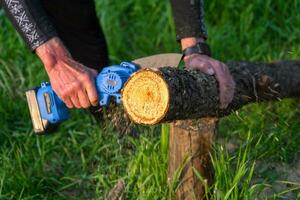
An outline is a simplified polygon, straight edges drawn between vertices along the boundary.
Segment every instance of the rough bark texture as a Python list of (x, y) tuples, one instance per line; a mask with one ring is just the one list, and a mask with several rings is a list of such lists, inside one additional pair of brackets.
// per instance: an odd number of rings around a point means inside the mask
[[(180, 186), (176, 193), (175, 199), (184, 200), (201, 199), (204, 193), (204, 184), (210, 185), (213, 180), (213, 174), (209, 152), (213, 143), (214, 134), (217, 118), (204, 118), (199, 120), (185, 120), (177, 121), (171, 124), (169, 146), (168, 180), (170, 182), (173, 178), (179, 168), (187, 161), (182, 170), (179, 178)], [(196, 170), (202, 176), (203, 180), (202, 182), (196, 174)]]
[[(131, 119), (137, 123), (152, 124), (167, 121), (174, 121), (171, 127), (169, 150), (169, 157), (168, 180), (170, 181), (178, 168), (182, 166), (187, 157), (192, 157), (184, 167), (180, 177), (181, 185), (176, 194), (176, 199), (180, 200), (195, 199), (200, 199), (203, 194), (203, 183), (196, 176), (194, 169), (198, 171), (208, 183), (212, 181), (212, 170), (210, 163), (209, 151), (213, 141), (213, 133), (215, 129), (216, 119), (207, 117), (221, 117), (227, 115), (236, 110), (249, 103), (263, 101), (278, 100), (289, 97), (300, 97), (300, 61), (283, 61), (269, 64), (244, 62), (231, 62), (227, 64), (236, 83), (234, 99), (227, 109), (223, 110), (219, 109), (219, 105), (218, 84), (214, 76), (208, 76), (198, 71), (188, 71), (167, 67), (161, 69), (153, 75), (145, 70), (137, 73), (139, 79), (130, 79), (123, 89), (123, 95), (122, 99), (125, 110)], [(164, 91), (161, 83), (167, 84), (168, 92)], [(157, 79), (157, 74), (164, 78), (162, 82)], [(153, 113), (164, 113), (160, 117)], [(149, 74), (144, 76), (140, 74), (145, 72)], [(199, 120), (184, 120), (187, 119), (198, 119), (203, 118)], [(166, 99), (164, 95), (168, 96), (167, 101)], [(132, 84), (128, 84), (131, 80)]]
[(280, 62), (266, 64), (262, 63), (240, 62), (233, 62), (227, 63), (236, 84), (236, 87), (233, 102), (224, 110), (220, 110), (219, 107), (218, 88), (216, 79), (212, 76), (208, 76), (196, 71), (191, 71), (179, 70), (167, 67), (160, 70), (169, 87), (170, 97), (170, 105), (169, 110), (165, 117), (162, 121), (167, 121), (179, 119), (190, 119), (211, 116), (215, 116), (219, 117), (227, 115), (236, 110), (249, 103), (254, 102), (276, 100), (289, 97), (300, 97), (300, 61), (282, 61)]
[[(197, 119), (203, 117), (221, 117), (227, 115), (236, 110), (249, 103), (254, 102), (278, 100), (289, 97), (300, 97), (300, 61), (282, 61), (280, 62), (266, 64), (262, 63), (240, 62), (231, 62), (227, 63), (236, 84), (234, 98), (231, 104), (224, 110), (219, 109), (218, 84), (214, 76), (209, 76), (197, 71), (189, 71), (168, 67), (160, 68), (157, 73), (161, 75), (168, 86), (169, 94), (169, 100), (167, 109), (164, 115), (156, 117), (158, 119), (155, 123), (167, 121), (189, 119)], [(132, 100), (139, 103), (141, 100), (137, 98)], [(147, 90), (156, 90), (154, 87)], [(161, 105), (158, 101), (155, 105)], [(122, 100), (126, 101), (126, 97)], [(125, 101), (123, 105), (127, 105)]]

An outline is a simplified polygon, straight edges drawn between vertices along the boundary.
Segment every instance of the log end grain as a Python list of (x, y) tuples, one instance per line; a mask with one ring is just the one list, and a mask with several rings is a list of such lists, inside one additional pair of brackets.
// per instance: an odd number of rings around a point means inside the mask
[(122, 91), (122, 99), (124, 108), (126, 112), (134, 123), (150, 125), (158, 123), (163, 119), (167, 112), (169, 107), (169, 102), (170, 98), (168, 86), (159, 71), (148, 69), (144, 69), (139, 71), (127, 81)]

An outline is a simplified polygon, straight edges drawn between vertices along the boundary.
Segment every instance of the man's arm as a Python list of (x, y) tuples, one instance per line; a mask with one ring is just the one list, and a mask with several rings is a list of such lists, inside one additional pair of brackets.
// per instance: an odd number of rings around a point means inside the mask
[(1, 3), (11, 21), (26, 43), (31, 50), (35, 50), (39, 46), (46, 42), (51, 38), (57, 36), (55, 29), (52, 23), (48, 19), (46, 14), (39, 0), (1, 0)]
[(36, 53), (40, 58), (44, 65), (46, 71), (48, 75), (53, 89), (56, 93), (64, 102), (69, 108), (75, 107), (78, 108), (87, 108), (91, 106), (91, 105), (96, 106), (98, 103), (98, 98), (95, 85), (95, 78), (97, 75), (97, 71), (86, 67), (81, 64), (73, 59), (69, 52), (58, 37), (54, 37), (42, 45), (36, 48)]
[(97, 74), (96, 70), (90, 69), (75, 61), (63, 43), (57, 36), (54, 26), (48, 18), (42, 5), (39, 0), (0, 0), (0, 2), (13, 24), (32, 51), (35, 51), (43, 63), (50, 80), (53, 89), (56, 93), (66, 104), (70, 108), (74, 107), (81, 108), (86, 108), (92, 105), (97, 105), (97, 92), (94, 83), (94, 79)]
[[(176, 38), (180, 41), (182, 50), (186, 49), (186, 48), (195, 46), (198, 42), (204, 42), (207, 37), (207, 34), (204, 22), (204, 7), (203, 0), (171, 0), (171, 2), (176, 28)], [(235, 84), (231, 75), (226, 65), (225, 64), (206, 55), (202, 54), (195, 53), (184, 57), (185, 65), (187, 69), (194, 69), (199, 70), (209, 75), (214, 75), (218, 81), (219, 85), (220, 97), (220, 108), (226, 108), (233, 98)]]
[(207, 34), (205, 26), (204, 19), (203, 0), (171, 0), (171, 4), (173, 12), (175, 24), (176, 26), (176, 36), (177, 40), (180, 40), (184, 38), (206, 38)]

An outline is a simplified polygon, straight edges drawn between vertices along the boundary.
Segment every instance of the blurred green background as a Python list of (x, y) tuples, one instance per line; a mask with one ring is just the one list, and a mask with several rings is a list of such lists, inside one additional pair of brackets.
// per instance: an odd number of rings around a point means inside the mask
[[(127, 183), (122, 199), (170, 199), (179, 183), (175, 180), (171, 186), (166, 185), (167, 155), (167, 133), (161, 134), (160, 127), (139, 127), (140, 137), (121, 136), (108, 124), (98, 126), (84, 110), (72, 110), (72, 118), (60, 127), (60, 131), (53, 135), (38, 137), (34, 135), (25, 98), (24, 91), (38, 85), (47, 79), (46, 73), (37, 57), (28, 50), (0, 8), (0, 189), (0, 199), (102, 199), (121, 177)], [(295, 199), (300, 198), (300, 111), (299, 100), (285, 100), (275, 103), (253, 104), (221, 120), (216, 144), (212, 153), (215, 172), (215, 183), (209, 189), (212, 199)], [(205, 2), (206, 22), (209, 35), (208, 42), (211, 46), (214, 57), (225, 62), (231, 60), (265, 61), (300, 59), (300, 1), (296, 0), (259, 1), (233, 0), (222, 1), (212, 0)], [(175, 29), (169, 1), (153, 0), (129, 0), (125, 1), (97, 0), (97, 12), (107, 38), (109, 48), (111, 63), (117, 63), (121, 61), (164, 52), (180, 52), (180, 48), (175, 39)]]

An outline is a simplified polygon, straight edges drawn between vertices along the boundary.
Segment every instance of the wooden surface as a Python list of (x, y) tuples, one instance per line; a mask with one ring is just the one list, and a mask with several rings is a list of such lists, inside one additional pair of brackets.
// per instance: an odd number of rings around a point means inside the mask
[(122, 100), (125, 111), (133, 121), (139, 124), (154, 124), (160, 121), (163, 117), (167, 111), (169, 103), (169, 93), (168, 86), (162, 77), (158, 73), (154, 73), (155, 70), (145, 69), (135, 73), (125, 85), (122, 92)]
[(195, 170), (200, 173), (204, 180), (208, 185), (212, 183), (213, 179), (213, 170), (211, 166), (210, 156), (209, 153), (214, 140), (214, 136), (217, 120), (216, 118), (205, 118), (198, 120), (187, 120), (177, 121), (171, 124), (169, 146), (168, 180), (170, 185), (178, 169), (182, 168), (182, 170), (179, 178), (180, 186), (176, 193), (174, 199), (179, 200), (184, 200), (201, 199), (202, 195), (204, 195), (204, 187), (203, 186), (204, 182), (197, 177)]
[[(300, 97), (300, 61), (284, 61), (280, 62), (272, 63), (233, 62), (227, 63), (236, 84), (234, 98), (227, 108), (223, 110), (219, 108), (219, 98), (218, 83), (214, 76), (209, 76), (197, 71), (189, 71), (168, 67), (159, 68), (158, 70), (142, 70), (132, 76), (123, 88), (123, 92), (126, 92), (128, 99), (125, 95), (122, 100), (126, 111), (130, 118), (137, 123), (148, 124), (154, 124), (176, 120), (191, 119), (198, 119), (204, 117), (221, 117), (229, 114), (247, 104), (253, 102), (279, 100), (283, 98), (291, 98)], [(134, 95), (138, 98), (130, 98), (135, 90), (137, 94), (143, 94), (142, 96)], [(147, 85), (152, 87), (142, 87)]]

